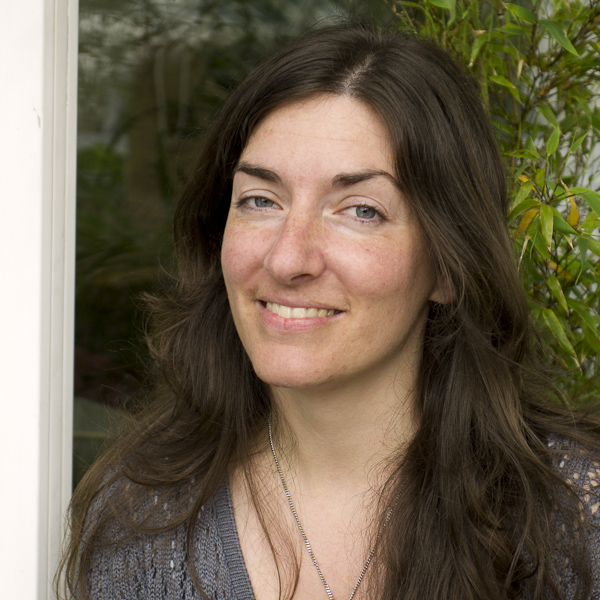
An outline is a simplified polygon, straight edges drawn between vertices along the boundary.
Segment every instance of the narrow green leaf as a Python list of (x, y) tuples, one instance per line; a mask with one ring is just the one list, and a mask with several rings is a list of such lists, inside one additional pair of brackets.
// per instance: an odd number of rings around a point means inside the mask
[(589, 310), (588, 306), (584, 303), (578, 300), (571, 298), (567, 298), (567, 302), (568, 306), (574, 310), (578, 314), (588, 312)]
[(451, 0), (428, 0), (428, 3), (435, 6), (449, 10), (453, 10), (455, 3), (455, 1)]
[(550, 275), (545, 281), (552, 294), (556, 298), (564, 312), (568, 314), (568, 308), (567, 301), (559, 281), (555, 275)]
[(528, 34), (524, 27), (518, 25), (512, 24), (507, 24), (497, 28), (495, 30), (504, 34), (511, 35), (524, 36)]
[(561, 200), (567, 197), (568, 193), (565, 189), (565, 188), (560, 185), (554, 183), (550, 183), (548, 187), (552, 190), (554, 199), (557, 200)]
[(511, 3), (507, 3), (505, 6), (513, 15), (519, 19), (528, 23), (535, 23), (535, 16), (533, 12), (526, 8), (516, 4)]
[(520, 178), (523, 173), (529, 166), (528, 164), (524, 163), (522, 163), (514, 173), (513, 177), (520, 180), (521, 181), (525, 181), (528, 179), (526, 175), (524, 177), (527, 179), (523, 180)]
[(546, 30), (553, 39), (563, 48), (576, 56), (580, 56), (576, 50), (566, 35), (562, 26), (556, 22), (548, 20), (540, 20), (539, 22)]
[(484, 46), (490, 39), (490, 33), (484, 33), (477, 36), (474, 41), (472, 47), (470, 59), (470, 65), (472, 66), (477, 58), (481, 50)]
[(587, 238), (588, 249), (598, 256), (600, 257), (600, 242), (599, 242), (592, 238)]
[(574, 349), (570, 342), (560, 321), (553, 311), (550, 309), (544, 309), (542, 312), (542, 317), (546, 325), (557, 340), (564, 351), (568, 353), (576, 362), (578, 366), (580, 366)]
[(541, 228), (541, 232), (545, 243), (548, 248), (551, 246), (553, 229), (554, 217), (552, 209), (549, 205), (543, 203), (540, 207)]
[(553, 131), (548, 140), (546, 148), (547, 156), (549, 156), (555, 153), (558, 147), (560, 139), (560, 129), (556, 126)]
[(600, 355), (600, 337), (598, 333), (598, 328), (597, 324), (594, 328), (590, 329), (590, 327), (586, 325), (582, 325), (582, 330), (584, 334), (586, 340), (597, 355)]
[(586, 138), (588, 134), (587, 133), (576, 139), (573, 139), (571, 146), (569, 150), (569, 154), (576, 152)]
[(508, 218), (509, 223), (513, 221), (517, 216), (529, 209), (535, 206), (539, 206), (540, 202), (537, 198), (531, 197), (527, 197), (513, 208)]
[(537, 186), (543, 191), (545, 191), (546, 185), (546, 174), (545, 170), (540, 168), (541, 169), (537, 169), (534, 175), (534, 180)]
[(575, 187), (570, 190), (572, 194), (577, 195), (583, 198), (594, 212), (600, 217), (600, 194), (590, 189), (581, 187)]
[(527, 180), (520, 186), (519, 190), (515, 196), (513, 203), (514, 206), (516, 206), (529, 196), (534, 186), (533, 181)]
[(533, 234), (531, 239), (534, 246), (540, 255), (547, 261), (551, 261), (551, 256), (547, 246), (545, 245), (544, 240), (540, 232), (536, 231), (534, 235)]
[(578, 240), (578, 246), (581, 259), (581, 263), (582, 271), (585, 267), (585, 264), (589, 246), (588, 239), (581, 236), (579, 236), (577, 242)]
[(590, 107), (585, 98), (581, 97), (582, 96), (577, 96), (575, 99), (585, 114), (589, 122), (593, 121), (592, 120), (592, 115)]
[(561, 233), (569, 235), (578, 235), (578, 232), (572, 227), (568, 224), (560, 213), (556, 207), (552, 207), (553, 215), (553, 225), (555, 230)]
[(597, 330), (598, 326), (597, 319), (599, 318), (594, 316), (589, 308), (585, 303), (568, 299), (567, 302), (568, 304), (579, 317), (593, 330)]
[(493, 82), (503, 87), (507, 88), (510, 93), (514, 97), (520, 102), (520, 98), (519, 93), (517, 89), (509, 80), (502, 76), (489, 76), (488, 79)]
[(538, 152), (534, 142), (531, 136), (529, 136), (526, 142), (525, 146), (525, 150), (526, 150), (532, 154), (535, 158), (540, 158), (540, 156)]
[(544, 117), (549, 123), (555, 127), (558, 127), (559, 125), (558, 121), (554, 113), (551, 108), (547, 104), (543, 104), (538, 107), (540, 111)]

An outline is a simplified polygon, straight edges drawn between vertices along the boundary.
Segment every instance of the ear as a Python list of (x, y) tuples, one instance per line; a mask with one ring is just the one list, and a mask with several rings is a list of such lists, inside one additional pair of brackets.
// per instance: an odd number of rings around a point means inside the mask
[(453, 287), (448, 278), (444, 277), (440, 277), (436, 283), (429, 298), (430, 301), (440, 304), (449, 304), (455, 299), (455, 295)]

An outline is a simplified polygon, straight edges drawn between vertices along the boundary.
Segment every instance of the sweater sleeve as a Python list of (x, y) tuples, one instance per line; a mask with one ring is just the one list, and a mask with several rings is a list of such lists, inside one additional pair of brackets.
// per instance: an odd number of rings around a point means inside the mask
[[(93, 547), (89, 572), (87, 577), (90, 600), (204, 600), (192, 577), (188, 557), (192, 558), (197, 578), (203, 592), (210, 600), (246, 600), (253, 597), (239, 548), (227, 488), (223, 489), (200, 512), (194, 531), (191, 548), (187, 548), (187, 522), (159, 533), (140, 533), (128, 531), (114, 519), (103, 531), (100, 542)], [(94, 520), (104, 502), (100, 501), (91, 510), (90, 525)], [(167, 514), (170, 507), (165, 503), (164, 509)]]
[(99, 547), (94, 549), (92, 557), (92, 564), (89, 576), (88, 590), (91, 600), (110, 600), (114, 599), (133, 600), (142, 600), (148, 598), (161, 598), (149, 594), (146, 584), (147, 576), (147, 568), (142, 540), (132, 540), (125, 545), (119, 545)]
[[(600, 600), (600, 458), (571, 442), (563, 442), (551, 441), (548, 445), (557, 447), (557, 471), (573, 489), (581, 501), (582, 515), (586, 524), (586, 540), (592, 564), (593, 588), (590, 600)], [(568, 563), (569, 557), (563, 559)]]

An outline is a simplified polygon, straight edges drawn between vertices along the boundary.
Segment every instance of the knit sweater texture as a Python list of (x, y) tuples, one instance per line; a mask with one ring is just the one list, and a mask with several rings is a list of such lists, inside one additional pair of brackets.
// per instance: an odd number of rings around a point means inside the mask
[[(186, 526), (182, 525), (178, 528), (157, 534), (139, 534), (123, 545), (109, 546), (95, 550), (89, 589), (92, 600), (203, 600), (192, 581), (186, 558)], [(203, 591), (212, 600), (253, 600), (254, 596), (240, 547), (228, 485), (224, 484), (202, 510), (195, 530), (193, 547), (194, 562)], [(600, 462), (571, 443), (554, 440), (548, 443), (557, 453), (556, 471), (569, 483), (573, 484), (583, 503), (587, 518), (591, 524), (588, 536), (588, 543), (593, 564), (594, 587), (591, 600), (600, 600), (600, 499)], [(569, 557), (558, 554), (557, 565), (564, 565), (568, 594), (572, 594), (572, 585), (568, 583), (570, 578)]]

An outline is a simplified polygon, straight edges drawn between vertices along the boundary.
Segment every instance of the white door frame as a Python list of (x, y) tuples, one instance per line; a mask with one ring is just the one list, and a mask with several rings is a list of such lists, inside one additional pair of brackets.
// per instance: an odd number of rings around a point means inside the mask
[(0, 295), (0, 483), (2, 490), (0, 497), (0, 595), (4, 598), (47, 600), (54, 597), (51, 584), (60, 552), (65, 510), (70, 497), (71, 479), (74, 290), (78, 0), (2, 0), (0, 4)]

